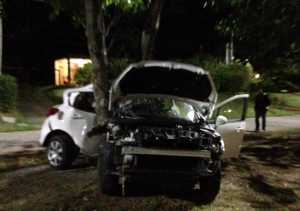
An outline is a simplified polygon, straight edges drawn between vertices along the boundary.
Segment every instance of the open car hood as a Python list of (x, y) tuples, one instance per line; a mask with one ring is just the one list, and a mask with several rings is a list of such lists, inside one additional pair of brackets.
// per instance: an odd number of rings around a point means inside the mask
[(111, 100), (117, 97), (132, 94), (156, 94), (169, 95), (187, 98), (197, 101), (204, 102), (214, 105), (217, 100), (217, 93), (213, 82), (209, 73), (201, 68), (196, 66), (173, 62), (165, 62), (150, 61), (146, 62), (142, 62), (130, 65), (114, 82), (111, 89)]

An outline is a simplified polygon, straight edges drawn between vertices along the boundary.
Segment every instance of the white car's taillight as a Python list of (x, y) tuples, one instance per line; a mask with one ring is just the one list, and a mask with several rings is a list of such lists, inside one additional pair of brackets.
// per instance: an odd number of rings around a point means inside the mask
[(47, 116), (48, 117), (55, 114), (59, 112), (59, 109), (54, 107), (52, 107), (48, 109)]

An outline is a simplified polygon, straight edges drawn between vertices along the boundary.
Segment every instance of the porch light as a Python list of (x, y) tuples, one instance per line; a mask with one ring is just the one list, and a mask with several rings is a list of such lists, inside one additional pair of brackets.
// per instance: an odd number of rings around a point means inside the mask
[(257, 79), (261, 78), (260, 77), (260, 74), (256, 73), (258, 74), (255, 74), (254, 78)]

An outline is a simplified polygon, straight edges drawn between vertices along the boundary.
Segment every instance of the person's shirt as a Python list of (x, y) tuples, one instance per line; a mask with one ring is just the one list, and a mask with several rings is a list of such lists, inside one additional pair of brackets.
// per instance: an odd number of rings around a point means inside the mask
[(268, 106), (271, 104), (270, 100), (267, 94), (263, 93), (260, 93), (256, 96), (255, 101), (255, 109), (258, 110), (262, 110), (266, 111)]

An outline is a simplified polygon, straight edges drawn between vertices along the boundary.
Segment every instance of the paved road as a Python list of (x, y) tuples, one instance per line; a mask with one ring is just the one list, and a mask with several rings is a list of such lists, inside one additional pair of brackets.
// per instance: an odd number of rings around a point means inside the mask
[[(275, 117), (267, 117), (267, 121), (266, 126), (267, 124), (266, 130), (269, 131), (284, 131), (294, 129), (299, 129), (300, 131), (300, 115), (295, 115), (293, 116)], [(254, 131), (255, 129), (255, 122), (254, 118), (251, 118), (247, 119), (247, 130), (250, 131)]]
[[(25, 132), (18, 132), (4, 133), (0, 133), (0, 155), (15, 153), (27, 151), (33, 151), (40, 150), (44, 149), (40, 147), (38, 141), (39, 135), (39, 131), (29, 131)], [(296, 116), (280, 117), (267, 117), (267, 131), (284, 131), (292, 129), (300, 129), (300, 115), (294, 115)], [(254, 131), (254, 120), (255, 119), (251, 118), (247, 120), (247, 131)]]
[(41, 148), (38, 142), (40, 131), (27, 131), (23, 132), (16, 132), (4, 133), (0, 133), (0, 155), (12, 154), (20, 152), (29, 151), (35, 151), (44, 149), (42, 148)]

